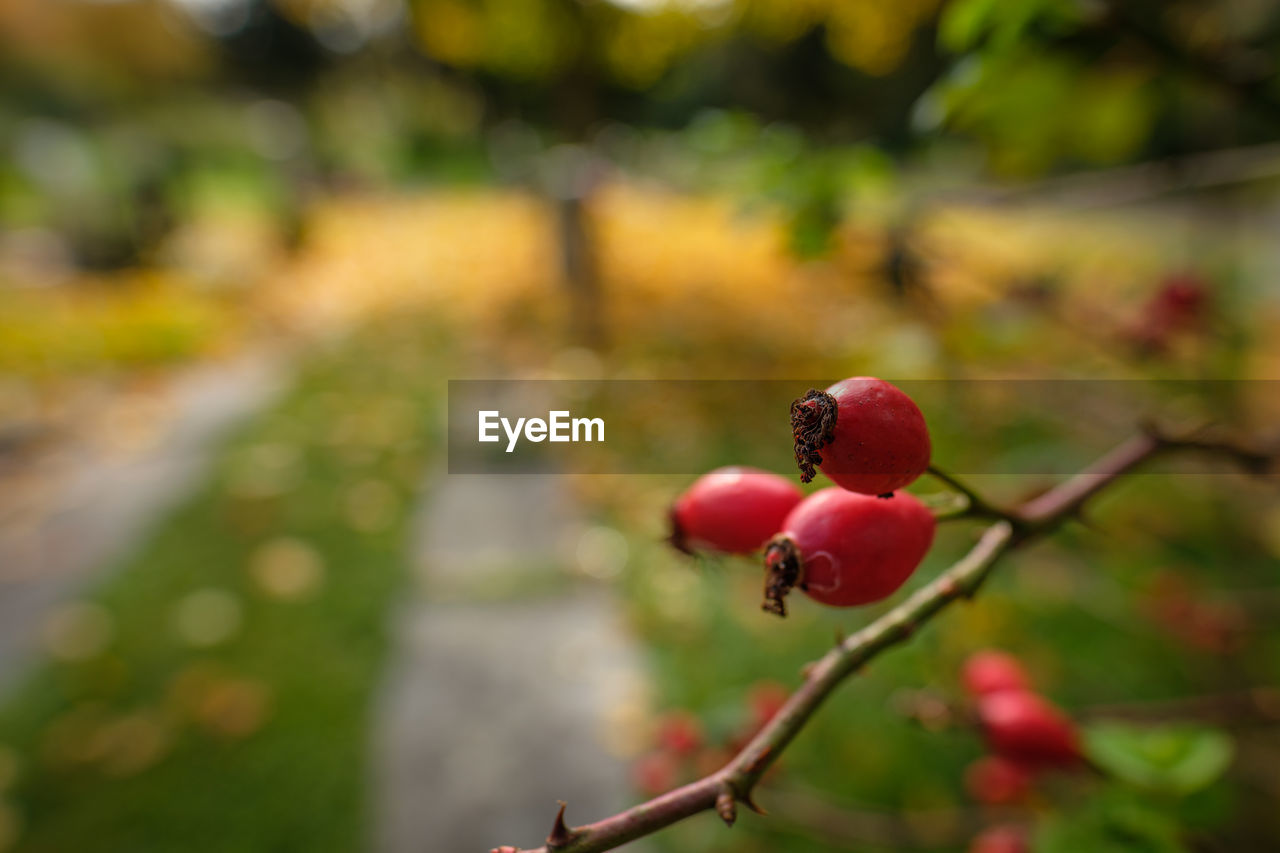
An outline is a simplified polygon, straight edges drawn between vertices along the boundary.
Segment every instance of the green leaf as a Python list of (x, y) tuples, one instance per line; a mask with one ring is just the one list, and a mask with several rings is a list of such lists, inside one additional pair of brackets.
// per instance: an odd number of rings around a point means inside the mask
[(939, 23), (939, 42), (943, 48), (951, 52), (960, 53), (974, 48), (982, 36), (989, 28), (999, 0), (956, 0), (945, 7)]
[(1233, 742), (1227, 734), (1215, 729), (1187, 726), (1167, 726), (1155, 728), (1141, 728), (1122, 724), (1108, 723), (1088, 727), (1084, 733), (1085, 751), (1095, 764), (1118, 779), (1148, 790), (1184, 795), (1203, 789), (1218, 779), (1229, 766), (1233, 753)]
[(1068, 32), (1080, 21), (1080, 11), (1072, 0), (955, 0), (944, 8), (939, 24), (938, 41), (943, 48), (954, 53), (963, 53), (976, 49), (986, 36), (988, 48), (1000, 50), (1016, 46), (1033, 26), (1056, 32)]
[(1123, 790), (1112, 788), (1104, 790), (1077, 809), (1042, 822), (1037, 828), (1033, 848), (1038, 853), (1167, 853), (1186, 853), (1186, 847), (1180, 839), (1181, 827), (1176, 818), (1176, 813), (1155, 808)]

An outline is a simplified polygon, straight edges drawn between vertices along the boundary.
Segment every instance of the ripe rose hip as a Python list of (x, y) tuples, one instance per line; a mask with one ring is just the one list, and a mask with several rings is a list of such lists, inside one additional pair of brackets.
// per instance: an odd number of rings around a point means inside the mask
[(1033, 777), (1032, 769), (1020, 763), (998, 756), (987, 756), (974, 761), (965, 771), (964, 780), (966, 789), (974, 799), (980, 802), (993, 805), (1008, 804), (1023, 799), (1030, 790)]
[(1031, 848), (1027, 840), (1025, 831), (1019, 827), (1002, 825), (989, 828), (985, 830), (973, 839), (968, 849), (968, 853), (1029, 853)]
[(701, 477), (677, 499), (671, 510), (671, 544), (689, 554), (696, 548), (708, 548), (728, 553), (745, 554), (755, 552), (778, 531), (786, 514), (802, 500), (803, 494), (795, 484), (778, 475), (747, 467), (725, 467), (709, 472)]
[(1080, 760), (1079, 740), (1075, 725), (1065, 713), (1040, 695), (1026, 690), (1003, 690), (983, 696), (978, 702), (978, 717), (990, 748), (1000, 756), (1033, 766), (1064, 766), (1073, 764)]
[(813, 480), (815, 464), (836, 484), (851, 491), (872, 495), (887, 495), (911, 483), (927, 469), (930, 461), (931, 445), (924, 417), (914, 402), (902, 391), (884, 380), (868, 377), (853, 377), (834, 384), (824, 392), (812, 390), (791, 405), (791, 423), (795, 446), (795, 457), (805, 483)]
[(891, 501), (836, 488), (826, 488), (804, 499), (784, 520), (781, 532), (768, 543), (765, 555), (766, 576), (764, 610), (785, 616), (785, 596), (794, 585), (818, 602), (834, 606), (852, 606), (883, 600), (902, 586), (922, 560), (932, 544), (936, 526), (934, 516), (918, 499), (907, 493), (896, 493)]
[(1025, 690), (1030, 688), (1030, 681), (1020, 662), (1010, 654), (996, 650), (984, 650), (972, 654), (965, 662), (962, 672), (962, 680), (967, 691), (974, 696), (981, 696), (1004, 690)]

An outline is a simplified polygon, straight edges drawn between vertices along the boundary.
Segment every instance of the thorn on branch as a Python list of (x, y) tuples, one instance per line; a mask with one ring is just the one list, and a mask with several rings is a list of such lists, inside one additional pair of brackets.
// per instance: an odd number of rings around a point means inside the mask
[(552, 829), (546, 840), (546, 847), (550, 850), (560, 849), (572, 842), (578, 833), (568, 827), (564, 819), (565, 811), (567, 805), (565, 801), (559, 801), (559, 809)]

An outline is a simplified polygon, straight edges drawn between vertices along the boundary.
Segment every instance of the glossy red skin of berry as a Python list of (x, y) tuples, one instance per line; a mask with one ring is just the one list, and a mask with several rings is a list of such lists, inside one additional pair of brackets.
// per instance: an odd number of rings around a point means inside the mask
[(997, 805), (1013, 803), (1024, 799), (1030, 791), (1034, 776), (1033, 769), (1021, 763), (998, 756), (986, 756), (974, 762), (966, 769), (964, 779), (966, 789), (975, 800), (986, 804)]
[(1026, 690), (1031, 688), (1030, 680), (1020, 662), (1010, 654), (997, 650), (985, 650), (974, 653), (966, 660), (962, 672), (962, 680), (966, 689), (971, 695), (980, 696), (1004, 690)]
[(837, 400), (837, 416), (832, 439), (820, 448), (822, 461), (817, 467), (831, 480), (847, 490), (870, 495), (886, 494), (902, 488), (914, 481), (928, 468), (931, 455), (931, 444), (925, 420), (919, 408), (904, 392), (884, 380), (870, 377), (853, 377), (834, 384), (825, 391)]
[(785, 519), (782, 533), (794, 543), (801, 559), (800, 588), (812, 599), (833, 606), (854, 606), (882, 600), (898, 590), (919, 565), (932, 543), (937, 523), (932, 514), (920, 501), (908, 493), (897, 493), (891, 498), (874, 497), (833, 487), (818, 491), (801, 502)]
[(1018, 827), (1006, 826), (996, 826), (985, 830), (973, 839), (968, 849), (968, 853), (1030, 853), (1030, 846), (1027, 840), (1025, 831)]
[(1081, 759), (1078, 733), (1073, 722), (1065, 713), (1039, 694), (1024, 690), (1003, 690), (983, 696), (978, 702), (978, 717), (989, 746), (996, 754), (1015, 761), (1037, 767), (1074, 765)]
[(801, 490), (788, 479), (776, 474), (747, 467), (732, 466), (714, 470), (702, 476), (678, 498), (672, 509), (672, 542), (683, 550), (700, 548), (738, 554), (748, 554), (756, 551), (779, 530), (785, 517), (804, 498)]

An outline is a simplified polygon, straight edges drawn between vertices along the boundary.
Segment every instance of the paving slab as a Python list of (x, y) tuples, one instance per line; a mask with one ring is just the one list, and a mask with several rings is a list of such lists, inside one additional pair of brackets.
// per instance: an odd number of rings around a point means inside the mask
[[(415, 588), (395, 617), (396, 650), (381, 697), (375, 730), (376, 850), (380, 853), (485, 853), (501, 843), (536, 848), (550, 831), (559, 800), (567, 801), (569, 821), (588, 822), (615, 812), (635, 800), (628, 783), (627, 739), (647, 689), (642, 653), (625, 629), (620, 605), (606, 585), (572, 580), (564, 568), (583, 524), (560, 476), (481, 477), (436, 475), (430, 479), (412, 542)], [(559, 574), (561, 582), (517, 594), (507, 600), (484, 600), (483, 587)]]

